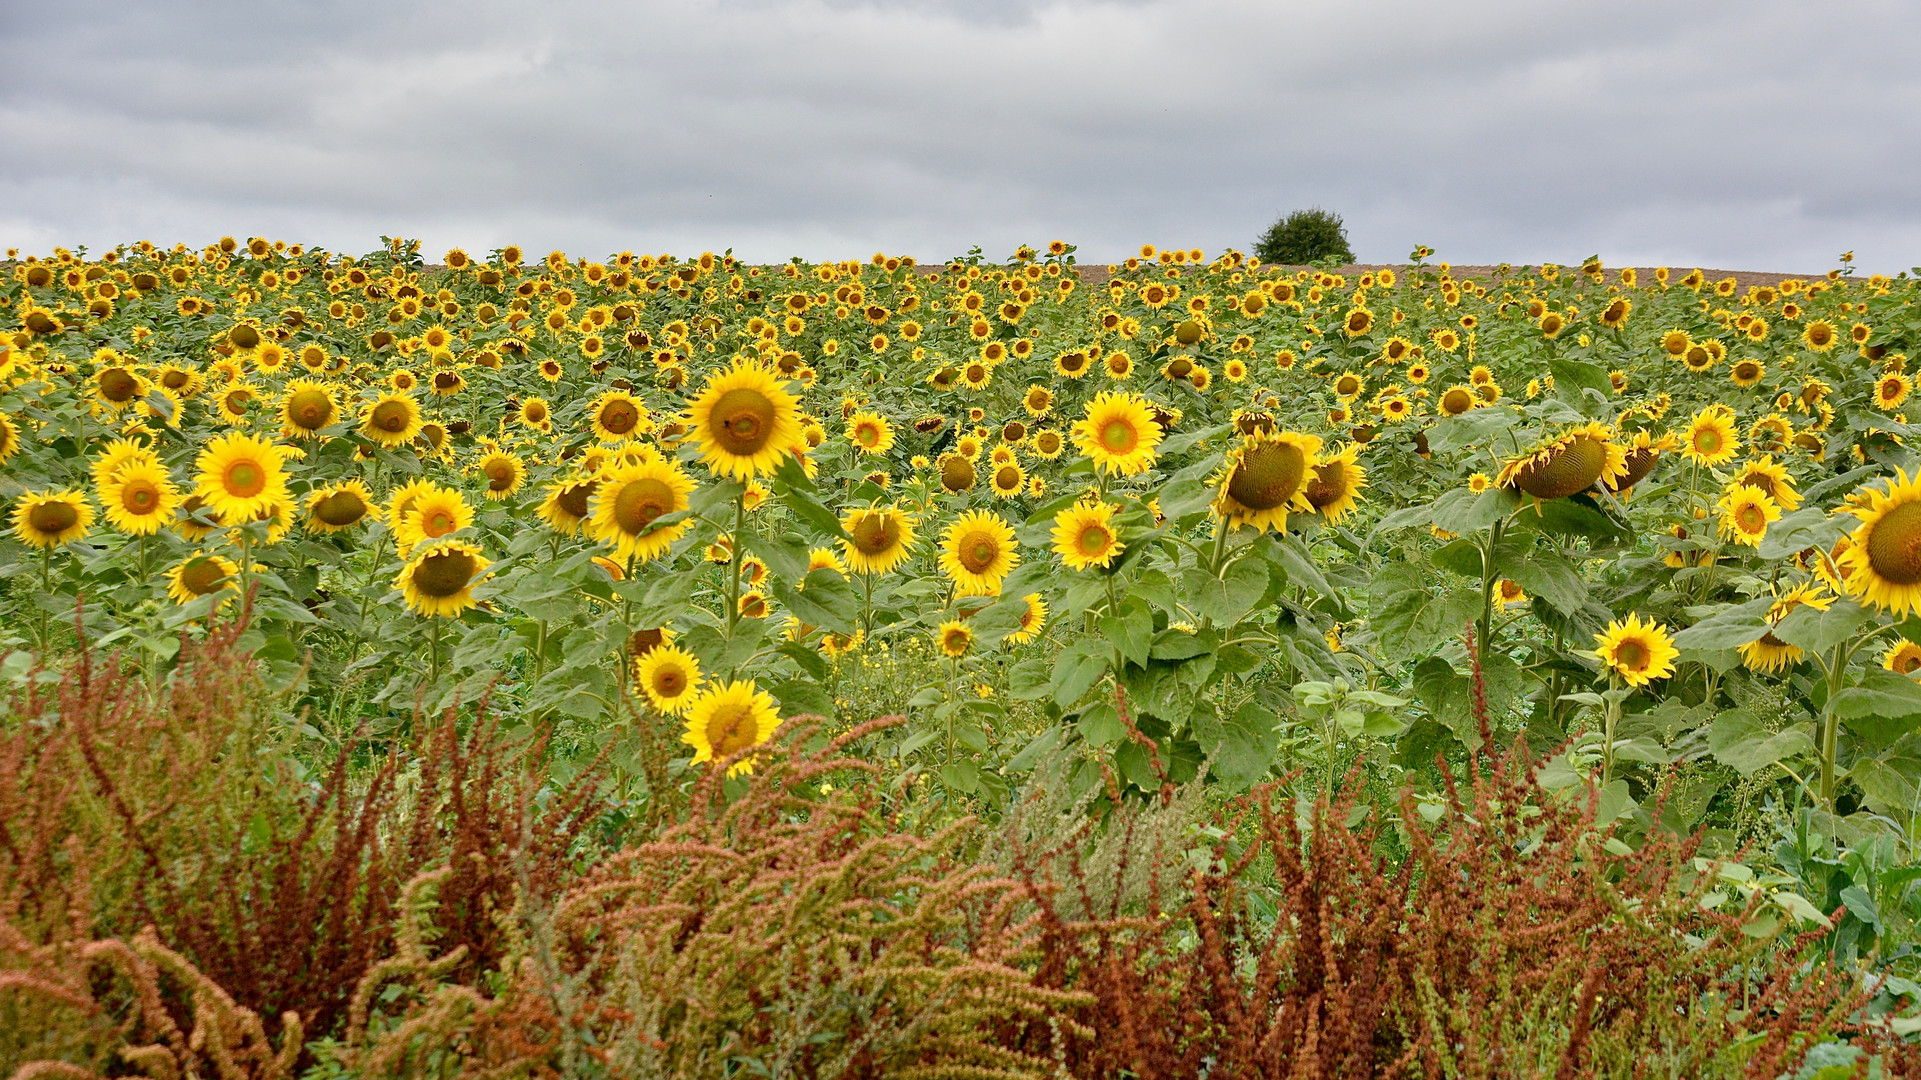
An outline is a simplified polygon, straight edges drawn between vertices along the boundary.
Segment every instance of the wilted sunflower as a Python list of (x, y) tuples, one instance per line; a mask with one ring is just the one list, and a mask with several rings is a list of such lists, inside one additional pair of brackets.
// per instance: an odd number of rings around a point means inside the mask
[(1240, 445), (1228, 454), (1216, 478), (1220, 489), (1214, 503), (1215, 514), (1236, 527), (1250, 527), (1258, 530), (1285, 529), (1287, 512), (1311, 509), (1305, 489), (1318, 464), (1322, 441), (1318, 436), (1286, 431), (1258, 432), (1243, 437)]
[(1735, 414), (1731, 408), (1717, 403), (1704, 408), (1691, 419), (1681, 438), (1681, 452), (1689, 461), (1702, 466), (1717, 466), (1732, 460), (1739, 447)]
[[(696, 751), (689, 763), (719, 762), (767, 742), (779, 726), (777, 705), (768, 693), (758, 690), (753, 680), (711, 684), (689, 704), (682, 740)], [(744, 755), (728, 768), (727, 775), (732, 776), (753, 771), (754, 763), (752, 755)]]
[(399, 515), (393, 529), (398, 553), (405, 557), (421, 545), (437, 541), (473, 524), (474, 512), (457, 490), (429, 483), (418, 491)]
[(229, 590), (237, 590), (237, 564), (218, 554), (194, 553), (167, 571), (168, 594), (176, 603), (185, 605), (202, 596)]
[(897, 507), (878, 507), (850, 509), (842, 518), (843, 528), (847, 535), (841, 542), (846, 555), (849, 568), (852, 572), (884, 574), (898, 566), (907, 556), (914, 539), (914, 521)]
[(1852, 496), (1847, 511), (1860, 518), (1860, 524), (1848, 537), (1847, 549), (1837, 557), (1846, 592), (1865, 603), (1900, 617), (1921, 608), (1921, 472), (1912, 479), (1899, 469), (1886, 492), (1870, 487)]
[(1770, 606), (1765, 618), (1770, 630), (1755, 640), (1741, 645), (1739, 649), (1744, 665), (1751, 670), (1773, 673), (1794, 665), (1804, 657), (1803, 648), (1782, 641), (1774, 636), (1771, 630), (1797, 608), (1805, 606), (1818, 610), (1828, 610), (1833, 600), (1817, 581), (1805, 582), (1779, 597)]
[(1597, 655), (1605, 669), (1617, 674), (1630, 686), (1643, 686), (1653, 679), (1667, 677), (1674, 672), (1674, 661), (1679, 654), (1665, 628), (1659, 623), (1651, 620), (1643, 622), (1638, 613), (1632, 613), (1624, 620), (1612, 620), (1603, 632), (1595, 635)]
[(420, 432), (422, 421), (420, 409), (408, 393), (395, 392), (381, 395), (366, 408), (362, 421), (362, 433), (368, 438), (384, 447), (392, 448), (407, 444)]
[(94, 519), (94, 511), (82, 491), (71, 489), (58, 491), (24, 492), (15, 504), (12, 522), (12, 531), (17, 539), (33, 547), (49, 549), (81, 539), (89, 532)]
[(276, 505), (289, 501), (285, 486), (285, 451), (262, 438), (234, 432), (211, 440), (198, 456), (194, 493), (204, 501), (204, 505), (226, 525), (242, 524), (255, 519)]
[(305, 524), (308, 529), (322, 533), (343, 531), (360, 523), (371, 512), (373, 500), (369, 492), (358, 479), (316, 489), (308, 495), (306, 502), (308, 517)]
[(658, 527), (652, 527), (657, 518), (687, 510), (696, 481), (650, 446), (644, 448), (639, 460), (616, 465), (602, 474), (593, 496), (593, 513), (588, 527), (596, 540), (612, 545), (618, 558), (647, 562), (664, 555), (693, 522), (688, 519)]
[(1154, 420), (1154, 410), (1143, 397), (1125, 392), (1106, 392), (1097, 396), (1087, 404), (1085, 418), (1074, 422), (1072, 436), (1079, 451), (1090, 458), (1097, 469), (1105, 473), (1131, 476), (1146, 471), (1154, 462), (1158, 445), (1162, 438), (1162, 429)]
[(1656, 437), (1645, 431), (1638, 431), (1625, 446), (1624, 473), (1605, 482), (1610, 491), (1620, 492), (1629, 489), (1651, 474), (1658, 465), (1662, 454), (1673, 449), (1677, 442), (1670, 433)]
[(958, 596), (990, 596), (998, 594), (1002, 581), (1020, 560), (1013, 529), (997, 515), (974, 510), (964, 515), (945, 531), (939, 562), (942, 569), (956, 585)]
[(623, 442), (639, 434), (647, 417), (646, 407), (636, 398), (623, 390), (610, 390), (600, 396), (588, 406), (587, 413), (594, 436), (605, 442)]
[(1591, 422), (1572, 429), (1524, 454), (1508, 460), (1496, 479), (1497, 486), (1519, 491), (1542, 500), (1567, 497), (1589, 489), (1599, 482), (1617, 481), (1626, 474), (1626, 450), (1615, 440), (1613, 431), (1604, 424)]
[(938, 648), (943, 655), (951, 659), (959, 659), (964, 657), (971, 651), (975, 638), (974, 634), (964, 621), (954, 620), (946, 620), (939, 626), (936, 636)]
[(490, 564), (482, 555), (477, 545), (456, 539), (445, 539), (424, 544), (416, 550), (394, 581), (393, 587), (401, 592), (409, 609), (428, 617), (456, 617), (476, 604), (471, 592)]
[(156, 461), (147, 460), (133, 462), (118, 470), (97, 490), (109, 524), (120, 531), (132, 535), (152, 535), (172, 521), (180, 501), (180, 496), (165, 468)]
[(497, 450), (483, 456), (476, 465), (477, 470), (487, 478), (486, 498), (493, 500), (503, 500), (510, 497), (520, 489), (526, 477), (526, 468), (524, 463), (517, 455)]
[(681, 715), (690, 708), (698, 694), (703, 678), (698, 661), (693, 655), (676, 646), (660, 644), (638, 655), (634, 662), (635, 680), (643, 694), (656, 710), (668, 715)]
[(1751, 547), (1758, 546), (1765, 535), (1769, 525), (1781, 517), (1781, 508), (1759, 488), (1747, 484), (1735, 483), (1730, 485), (1717, 504), (1720, 514), (1718, 529), (1721, 536)]
[(846, 432), (847, 438), (861, 452), (867, 454), (881, 454), (891, 448), (894, 442), (894, 436), (891, 426), (885, 418), (877, 413), (862, 411), (854, 414), (848, 421)]
[(1083, 501), (1056, 514), (1052, 531), (1053, 550), (1061, 555), (1064, 564), (1074, 570), (1108, 567), (1122, 550), (1117, 529), (1112, 520), (1117, 508), (1111, 504)]
[(774, 374), (754, 363), (738, 359), (730, 369), (709, 378), (688, 410), (702, 458), (715, 472), (740, 480), (773, 473), (788, 455), (804, 456), (807, 448), (800, 426), (798, 402)]
[(1324, 517), (1329, 524), (1339, 524), (1358, 504), (1360, 490), (1367, 486), (1366, 468), (1358, 463), (1359, 443), (1350, 443), (1338, 452), (1321, 456), (1313, 471), (1313, 475), (1307, 482), (1304, 493), (1309, 506)]

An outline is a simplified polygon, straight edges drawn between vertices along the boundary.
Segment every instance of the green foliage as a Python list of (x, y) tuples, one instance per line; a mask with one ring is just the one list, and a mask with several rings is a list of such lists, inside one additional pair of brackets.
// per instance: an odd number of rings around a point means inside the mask
[(1274, 222), (1254, 243), (1254, 254), (1265, 263), (1284, 265), (1331, 263), (1335, 265), (1352, 263), (1354, 259), (1341, 215), (1316, 207), (1295, 210)]

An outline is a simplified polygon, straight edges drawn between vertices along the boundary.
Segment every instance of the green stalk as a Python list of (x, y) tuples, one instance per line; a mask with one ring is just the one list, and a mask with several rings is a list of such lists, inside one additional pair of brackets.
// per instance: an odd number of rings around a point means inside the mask
[(741, 539), (745, 523), (745, 490), (737, 497), (735, 525), (731, 538), (730, 579), (730, 589), (727, 614), (729, 641), (733, 637), (739, 618), (739, 603), (741, 576), (741, 566), (744, 555)]

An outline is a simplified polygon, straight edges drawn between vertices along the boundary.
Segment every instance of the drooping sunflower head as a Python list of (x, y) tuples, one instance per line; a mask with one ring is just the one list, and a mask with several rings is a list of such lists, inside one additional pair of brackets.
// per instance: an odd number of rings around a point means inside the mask
[(689, 709), (698, 695), (703, 678), (698, 661), (693, 655), (676, 646), (660, 644), (639, 655), (634, 662), (636, 684), (654, 709), (668, 715), (682, 715)]
[(1574, 428), (1522, 455), (1509, 459), (1496, 480), (1498, 486), (1520, 491), (1537, 499), (1563, 498), (1589, 489), (1599, 482), (1616, 482), (1627, 473), (1626, 451), (1618, 442), (1612, 429), (1603, 424), (1592, 422)]
[(369, 492), (358, 479), (317, 489), (309, 494), (306, 501), (307, 515), (306, 528), (321, 533), (345, 531), (362, 522), (372, 510), (373, 501)]
[(617, 558), (651, 561), (667, 553), (677, 539), (694, 524), (689, 518), (656, 527), (656, 519), (687, 510), (696, 482), (675, 463), (649, 446), (642, 446), (636, 460), (621, 462), (602, 473), (592, 496), (593, 512), (588, 528), (596, 540), (613, 546)]
[(1288, 511), (1307, 511), (1313, 507), (1307, 495), (1307, 487), (1315, 477), (1323, 441), (1317, 436), (1289, 431), (1259, 432), (1244, 436), (1239, 446), (1229, 453), (1218, 475), (1219, 491), (1214, 504), (1215, 514), (1237, 527), (1284, 530)]
[(1885, 493), (1873, 487), (1857, 493), (1846, 509), (1861, 521), (1847, 538), (1847, 548), (1836, 560), (1846, 592), (1865, 604), (1902, 616), (1921, 609), (1921, 473), (1912, 479), (1899, 470)]
[(695, 697), (686, 710), (686, 727), (681, 739), (695, 751), (690, 763), (721, 762), (739, 755), (739, 759), (729, 766), (727, 776), (753, 771), (754, 757), (745, 752), (763, 744), (772, 737), (779, 725), (778, 709), (771, 695), (758, 689), (753, 680), (722, 683), (715, 681)]
[(689, 415), (703, 460), (718, 473), (742, 480), (774, 472), (787, 455), (805, 455), (806, 445), (799, 421), (799, 403), (772, 372), (754, 362), (738, 359), (729, 370), (710, 377), (690, 407)]
[(1643, 686), (1653, 679), (1667, 677), (1673, 673), (1675, 660), (1679, 654), (1665, 628), (1654, 620), (1643, 621), (1637, 613), (1631, 613), (1626, 619), (1611, 621), (1603, 632), (1595, 635), (1597, 655), (1605, 670), (1617, 675), (1630, 686)]
[(168, 591), (169, 597), (179, 604), (185, 605), (200, 597), (227, 591), (237, 591), (237, 565), (219, 554), (194, 553), (167, 571)]
[(877, 506), (850, 510), (842, 517), (842, 526), (847, 535), (841, 542), (850, 571), (860, 573), (888, 573), (907, 557), (914, 539), (914, 520), (898, 507)]
[(945, 531), (940, 558), (941, 568), (956, 585), (960, 596), (990, 596), (998, 594), (1002, 581), (1020, 561), (1012, 527), (997, 515), (979, 510), (964, 515)]
[(94, 518), (94, 510), (81, 490), (69, 490), (24, 493), (14, 505), (12, 531), (17, 539), (33, 547), (48, 549), (82, 539), (91, 528)]
[(481, 556), (481, 549), (476, 545), (456, 538), (425, 543), (416, 549), (394, 582), (394, 588), (401, 591), (408, 607), (423, 616), (452, 618), (477, 604), (472, 594), (473, 588), (483, 577), (490, 563)]
[(1619, 476), (1604, 480), (1609, 490), (1619, 492), (1629, 489), (1651, 474), (1659, 464), (1662, 454), (1676, 446), (1676, 441), (1671, 434), (1657, 437), (1646, 431), (1637, 431), (1625, 447), (1625, 471)]
[(1312, 509), (1320, 514), (1331, 524), (1338, 524), (1357, 506), (1360, 490), (1367, 486), (1366, 468), (1358, 463), (1359, 443), (1350, 443), (1336, 453), (1322, 455), (1304, 489), (1305, 498)]
[(1155, 422), (1153, 407), (1139, 395), (1122, 392), (1108, 392), (1098, 395), (1087, 404), (1085, 418), (1074, 423), (1071, 433), (1078, 449), (1092, 460), (1096, 468), (1105, 473), (1132, 476), (1146, 471), (1153, 463), (1163, 434), (1161, 426)]

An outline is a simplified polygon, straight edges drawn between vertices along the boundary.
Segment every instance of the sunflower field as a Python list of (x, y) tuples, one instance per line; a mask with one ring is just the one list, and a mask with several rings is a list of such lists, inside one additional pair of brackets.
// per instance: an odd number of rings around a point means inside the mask
[[(729, 255), (424, 254), (407, 240), (357, 258), (259, 238), (196, 249), (141, 244), (10, 261), (0, 317), (0, 668), (15, 698), (0, 723), (18, 739), (98, 654), (150, 701), (220, 647), (244, 657), (286, 783), (303, 798), (385, 783), (382, 762), (475, 706), (541, 763), (517, 818), (586, 792), (579, 843), (607, 846), (782, 791), (787, 812), (855, 790), (925, 844), (958, 821), (1007, 822), (1059, 798), (1086, 834), (1188, 808), (1174, 879), (1233, 864), (1283, 901), (1285, 860), (1274, 844), (1254, 872), (1227, 823), (1272, 805), (1275, 830), (1364, 829), (1388, 864), (1426, 852), (1421, 832), (1519, 805), (1598, 839), (1568, 861), (1639, 860), (1720, 931), (1677, 922), (1672, 941), (1730, 941), (1820, 969), (1855, 996), (1792, 1013), (1811, 981), (1767, 999), (1807, 1037), (1767, 1058), (1762, 1005), (1731, 1013), (1730, 1069), (1828, 1060), (1852, 1074), (1865, 1032), (1916, 1032), (1921, 973), (1921, 461), (1907, 443), (1921, 315), (1909, 276), (1712, 279), (1701, 271), (1540, 265), (1457, 271), (1422, 247), (1393, 269), (1272, 267), (1237, 252), (1143, 249), (1120, 265), (1085, 267), (1067, 243), (927, 266), (905, 257), (751, 266)], [(373, 1075), (449, 1031), (439, 1064), (479, 1053), (486, 1007), (407, 995), (258, 1012), (257, 1049), (334, 1016), (338, 1039), (260, 1056), (256, 1075)], [(1593, 1073), (1647, 1007), (1589, 1015), (1584, 968), (1563, 988), (1579, 1015), (1530, 1018)], [(1070, 1020), (968, 1067), (1100, 1074)], [(416, 930), (431, 874), (395, 890), (387, 978), (440, 979)], [(510, 964), (470, 991), (543, 1031), (572, 1030), (551, 978), (509, 1007)], [(1409, 1037), (1404, 1075), (1453, 1075), (1448, 1039)], [(829, 744), (864, 774), (817, 784), (803, 762)], [(498, 947), (527, 963), (572, 948), (559, 930)], [(0, 957), (52, 948), (54, 920), (0, 938)], [(1519, 819), (1490, 860), (1551, 844)], [(215, 818), (270, 849), (277, 817)], [(0, 819), (29, 776), (17, 754), (0, 776)], [(38, 898), (0, 891), (0, 915), (25, 927)], [(531, 879), (501, 884), (498, 911), (533, 903)], [(925, 854), (928, 881), (985, 848)], [(1007, 1007), (1027, 1016), (1068, 1005), (1046, 995)]]

